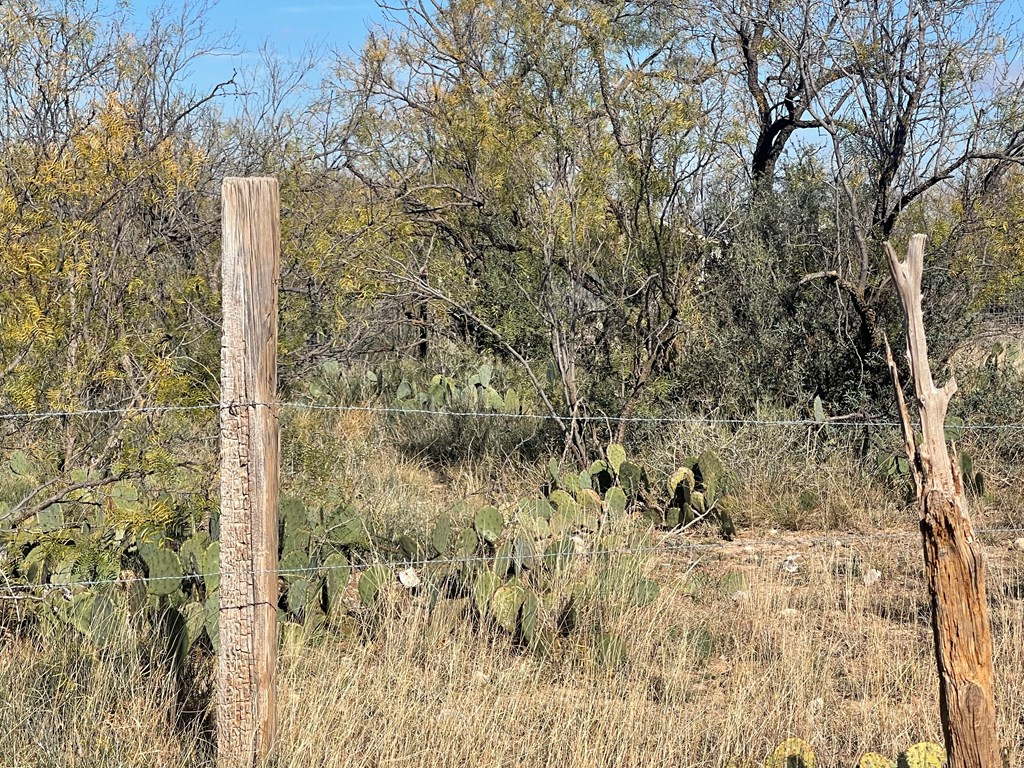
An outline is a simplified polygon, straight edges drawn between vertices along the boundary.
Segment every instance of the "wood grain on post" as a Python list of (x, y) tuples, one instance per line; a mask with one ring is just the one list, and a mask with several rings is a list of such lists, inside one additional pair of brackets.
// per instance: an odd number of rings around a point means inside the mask
[(972, 529), (960, 473), (950, 456), (945, 439), (945, 417), (949, 401), (958, 389), (954, 378), (941, 388), (935, 387), (929, 365), (922, 310), (921, 279), (923, 271), (925, 235), (912, 236), (905, 261), (886, 243), (886, 256), (903, 305), (909, 360), (919, 408), (923, 439), (916, 446), (910, 416), (903, 398), (897, 369), (886, 344), (891, 372), (898, 395), (898, 403), (918, 498), (927, 578), (931, 600), (934, 641), (939, 677), (940, 710), (949, 768), (1000, 768), (1002, 764), (996, 729), (992, 643), (981, 551)]
[(222, 305), (223, 317), (221, 365), (221, 476), (219, 634), (217, 705), (217, 761), (220, 768), (250, 768), (264, 760), (272, 747), (276, 726), (275, 684), (278, 524), (279, 422), (276, 404), (277, 301), (280, 255), (278, 182), (270, 178), (227, 178), (222, 187)]

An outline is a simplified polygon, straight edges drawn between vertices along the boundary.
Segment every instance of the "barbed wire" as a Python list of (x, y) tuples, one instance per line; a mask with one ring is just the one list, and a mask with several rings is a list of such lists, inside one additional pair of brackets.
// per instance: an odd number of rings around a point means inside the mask
[[(887, 541), (918, 537), (919, 531), (907, 530), (867, 533), (820, 534), (812, 536), (723, 541), (665, 540), (655, 545), (589, 549), (575, 547), (571, 550), (537, 551), (518, 557), (522, 562), (535, 563), (551, 559), (559, 561), (633, 555), (682, 554), (693, 552), (735, 551), (739, 554), (751, 555), (771, 549), (791, 549), (831, 544), (835, 547), (848, 547), (858, 542)], [(267, 569), (249, 569), (233, 571), (185, 572), (179, 575), (155, 576), (132, 575), (101, 579), (70, 580), (66, 582), (41, 584), (7, 583), (0, 591), (12, 594), (42, 591), (67, 591), (77, 587), (87, 587), (160, 582), (171, 580), (221, 578), (228, 575), (260, 575), (275, 574), (281, 576), (324, 573), (332, 571), (361, 572), (377, 567), (402, 570), (439, 566), (464, 565), (517, 560), (516, 554), (496, 554), (490, 555), (382, 560)], [(973, 533), (982, 546), (996, 546), (980, 539), (986, 536), (1002, 533), (1024, 533), (1024, 528), (1014, 527), (982, 528)]]
[[(294, 401), (261, 402), (255, 401), (243, 401), (234, 403), (217, 403), (186, 405), (164, 405), (33, 412), (29, 411), (0, 413), (0, 421), (24, 419), (33, 420), (136, 413), (151, 414), (216, 410), (236, 410), (240, 408), (259, 407), (334, 412), (358, 412), (385, 415), (407, 416), (412, 415), (443, 417), (591, 423), (689, 424), (780, 427), (800, 427), (896, 428), (901, 425), (895, 421), (866, 419), (767, 419), (752, 417), (732, 418), (708, 416), (656, 416), (541, 414), (397, 407), (393, 406), (333, 405)], [(964, 422), (946, 425), (951, 429), (975, 431), (1009, 431), (1024, 430), (1024, 422), (993, 424)]]

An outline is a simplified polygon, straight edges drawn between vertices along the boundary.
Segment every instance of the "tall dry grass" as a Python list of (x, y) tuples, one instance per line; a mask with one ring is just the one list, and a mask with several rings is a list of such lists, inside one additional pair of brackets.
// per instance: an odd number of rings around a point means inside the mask
[[(940, 739), (929, 613), (911, 509), (865, 462), (850, 460), (853, 441), (806, 430), (677, 425), (645, 437), (641, 460), (657, 483), (684, 456), (712, 446), (738, 477), (733, 489), (741, 504), (741, 542), (615, 560), (578, 558), (552, 588), (562, 598), (593, 584), (604, 566), (640, 568), (662, 586), (654, 604), (633, 607), (614, 594), (580, 602), (577, 623), (617, 632), (629, 646), (623, 665), (603, 659), (585, 630), (570, 631), (546, 657), (518, 647), (508, 635), (472, 619), (464, 602), (449, 601), (433, 612), (422, 598), (395, 591), (379, 622), (355, 613), (361, 632), (323, 632), (282, 646), (279, 671), (279, 741), (272, 765), (289, 768), (363, 766), (442, 768), (446, 766), (757, 766), (780, 740), (795, 734), (813, 743), (821, 766), (851, 765), (869, 749), (894, 756), (915, 741)], [(210, 766), (210, 735), (190, 712), (210, 687), (209, 660), (194, 659), (188, 675), (168, 674), (145, 637), (127, 636), (101, 652), (69, 636), (17, 632), (8, 600), (0, 627), (0, 766)], [(523, 465), (499, 450), (482, 450), (494, 436), (445, 427), (444, 434), (467, 439), (444, 461), (421, 451), (441, 427), (418, 437), (409, 425), (364, 414), (296, 414), (286, 420), (284, 487), (313, 503), (351, 501), (364, 511), (380, 542), (402, 533), (422, 534), (457, 499), (497, 503), (510, 515), (518, 497), (536, 494), (545, 477), (543, 462)], [(995, 638), (1001, 735), (1011, 767), (1024, 759), (1024, 556), (996, 537), (986, 544)], [(998, 486), (977, 512), (987, 525), (1011, 522), (1012, 493)], [(840, 537), (839, 531), (871, 532), (904, 529), (910, 536), (874, 540)], [(876, 584), (864, 583), (872, 570), (882, 573)]]
[[(273, 765), (297, 768), (311, 766), (717, 766), (759, 764), (779, 740), (794, 734), (811, 741), (823, 766), (851, 765), (869, 749), (893, 755), (918, 740), (940, 740), (929, 614), (915, 539), (806, 546), (780, 535), (774, 543), (658, 555), (643, 566), (663, 587), (654, 604), (610, 613), (593, 603), (627, 640), (628, 656), (624, 664), (605, 663), (580, 633), (565, 637), (547, 658), (517, 648), (506, 634), (467, 620), (456, 601), (431, 614), (424, 600), (395, 594), (377, 630), (363, 637), (318, 636), (282, 648), (279, 683), (280, 739)], [(6, 637), (0, 663), (0, 766), (208, 766), (208, 747), (201, 732), (179, 730), (174, 681), (126, 649), (100, 655), (64, 638), (33, 642)], [(1010, 766), (1024, 760), (1024, 600), (1024, 556), (1001, 543), (987, 547), (995, 635), (1001, 734)], [(580, 559), (563, 577), (563, 590), (592, 579), (599, 565)], [(882, 572), (881, 580), (867, 587), (864, 576), (872, 569)]]

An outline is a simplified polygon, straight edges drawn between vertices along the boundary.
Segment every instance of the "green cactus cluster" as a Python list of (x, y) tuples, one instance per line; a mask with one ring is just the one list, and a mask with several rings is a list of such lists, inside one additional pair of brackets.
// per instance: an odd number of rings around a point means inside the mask
[[(946, 761), (944, 749), (940, 745), (930, 742), (921, 742), (913, 745), (899, 755), (895, 762), (876, 752), (870, 752), (863, 754), (856, 764), (856, 768), (942, 768)], [(799, 738), (791, 737), (783, 741), (766, 759), (764, 764), (765, 768), (813, 768), (816, 760), (813, 750), (807, 742)]]
[[(561, 647), (564, 638), (575, 632), (591, 646), (596, 663), (619, 664), (626, 657), (624, 641), (605, 630), (599, 621), (577, 621), (575, 615), (597, 615), (600, 611), (579, 611), (582, 604), (618, 605), (620, 611), (646, 607), (658, 597), (659, 585), (637, 570), (611, 565), (597, 569), (593, 582), (571, 594), (563, 594), (559, 574), (572, 567), (583, 551), (605, 562), (628, 542), (616, 531), (639, 496), (630, 496), (618, 481), (629, 466), (621, 446), (610, 446), (606, 461), (597, 461), (584, 472), (564, 471), (556, 460), (548, 464), (551, 479), (542, 497), (525, 498), (506, 510), (487, 504), (475, 507), (461, 501), (453, 503), (448, 513), (439, 517), (422, 541), (406, 534), (398, 540), (399, 560), (360, 568), (357, 584), (361, 607), (357, 612), (372, 629), (390, 588), (401, 594), (399, 587), (425, 598), (432, 612), (443, 599), (466, 599), (478, 625), (510, 636), (520, 646), (545, 655)], [(288, 621), (297, 620), (303, 591), (310, 588), (303, 584), (289, 604)], [(342, 587), (328, 583), (328, 592), (335, 595)], [(646, 482), (639, 470), (633, 473), (639, 482)], [(327, 604), (337, 601), (328, 595)]]
[(509, 414), (521, 414), (529, 403), (526, 397), (514, 388), (507, 388), (503, 395), (495, 385), (492, 366), (483, 364), (463, 381), (439, 374), (422, 383), (403, 379), (395, 392), (393, 407), (408, 410), (428, 410), (489, 412)]
[[(363, 517), (354, 507), (346, 504), (313, 507), (292, 496), (281, 499), (279, 510), (279, 616), (282, 622), (283, 642), (304, 640), (325, 626), (339, 626), (347, 620), (349, 610), (344, 600), (353, 572), (353, 559), (369, 549), (371, 534)], [(356, 587), (360, 603), (370, 606), (376, 605), (387, 586), (394, 578), (389, 569), (379, 566), (360, 572)], [(410, 538), (404, 537), (397, 544), (414, 556), (419, 545)]]
[[(563, 647), (590, 647), (596, 663), (618, 665), (627, 657), (624, 640), (609, 630), (609, 622), (624, 611), (642, 609), (658, 598), (658, 584), (635, 569), (624, 568), (615, 553), (637, 543), (627, 535), (653, 496), (651, 480), (619, 444), (611, 444), (602, 458), (579, 472), (552, 459), (547, 466), (550, 477), (542, 493), (508, 506), (455, 502), (424, 537), (408, 533), (389, 543), (373, 536), (360, 512), (347, 504), (313, 506), (296, 497), (282, 497), (279, 508), (278, 550), (278, 615), (285, 641), (304, 640), (323, 627), (336, 629), (363, 621), (370, 630), (392, 596), (408, 592), (425, 597), (432, 611), (441, 600), (466, 598), (477, 626), (509, 636), (519, 646), (545, 655)], [(14, 574), (33, 583), (67, 585), (68, 593), (52, 593), (42, 605), (51, 625), (70, 626), (98, 643), (139, 616), (165, 640), (167, 658), (181, 664), (198, 645), (215, 652), (219, 643), (218, 623), (220, 547), (216, 517), (212, 510), (209, 530), (201, 530), (193, 520), (184, 528), (171, 527), (178, 513), (169, 498), (147, 501), (132, 487), (115, 487), (115, 505), (127, 517), (168, 520), (163, 525), (126, 525), (116, 533), (117, 547), (89, 538), (88, 529), (62, 532), (63, 545), (30, 546)], [(583, 553), (600, 567), (584, 571), (591, 582), (569, 595), (562, 573), (574, 567)], [(127, 572), (140, 578), (126, 589), (79, 585), (79, 581), (121, 577)], [(42, 543), (50, 524), (60, 524), (55, 514), (30, 532)], [(490, 385), (487, 371), (481, 371), (471, 385), (484, 394)], [(32, 470), (18, 455), (11, 461), (26, 473)], [(387, 562), (372, 562), (371, 543)], [(111, 500), (97, 497), (96, 506), (111, 509)]]
[(729, 477), (720, 459), (714, 451), (706, 450), (698, 456), (690, 456), (668, 477), (667, 486), (669, 501), (663, 512), (656, 506), (651, 505), (649, 513), (657, 523), (669, 528), (688, 527), (704, 521), (716, 524), (723, 538), (731, 539), (735, 532), (733, 517), (736, 511), (735, 498), (726, 492), (729, 484)]

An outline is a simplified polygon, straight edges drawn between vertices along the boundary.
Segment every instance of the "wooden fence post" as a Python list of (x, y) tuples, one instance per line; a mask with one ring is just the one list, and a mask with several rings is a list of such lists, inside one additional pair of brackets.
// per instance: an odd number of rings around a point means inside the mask
[(222, 768), (251, 768), (265, 759), (273, 744), (276, 726), (275, 675), (277, 644), (276, 608), (277, 590), (279, 434), (276, 361), (280, 247), (278, 182), (271, 178), (226, 178), (222, 188), (222, 240), (221, 469), (219, 636), (217, 701), (217, 763)]
[(1002, 764), (996, 729), (992, 644), (981, 550), (973, 533), (959, 469), (949, 456), (945, 436), (945, 419), (948, 403), (958, 389), (954, 378), (938, 389), (930, 373), (922, 310), (921, 279), (923, 270), (925, 235), (917, 234), (911, 238), (906, 259), (902, 261), (889, 244), (884, 244), (888, 261), (903, 307), (909, 359), (918, 404), (923, 438), (918, 445), (895, 365), (887, 340), (886, 353), (897, 396), (905, 444), (911, 464), (918, 500), (939, 678), (939, 703), (949, 768), (1000, 768)]

